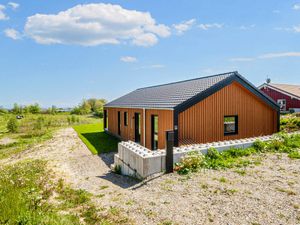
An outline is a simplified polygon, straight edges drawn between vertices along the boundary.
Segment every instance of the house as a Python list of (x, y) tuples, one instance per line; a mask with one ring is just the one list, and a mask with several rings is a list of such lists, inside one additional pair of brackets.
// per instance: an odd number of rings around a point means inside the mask
[(300, 85), (282, 84), (275, 84), (266, 82), (260, 86), (259, 85), (259, 89), (270, 97), (280, 105), (280, 108), (281, 112), (300, 112)]
[(165, 143), (166, 131), (175, 130), (175, 146), (198, 143), (203, 143), (242, 138), (273, 134), (279, 130), (279, 106), (270, 98), (264, 94), (237, 72), (226, 73), (193, 79), (138, 89), (115, 100), (108, 103), (104, 106), (104, 125), (106, 132), (116, 136), (124, 140), (132, 140), (150, 149), (161, 149), (165, 148)]

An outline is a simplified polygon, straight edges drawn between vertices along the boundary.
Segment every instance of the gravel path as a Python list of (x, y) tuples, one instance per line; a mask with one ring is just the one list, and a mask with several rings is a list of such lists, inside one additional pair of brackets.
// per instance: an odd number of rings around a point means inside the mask
[(94, 201), (102, 206), (117, 206), (121, 208), (139, 224), (167, 224), (171, 222), (175, 224), (258, 224), (300, 224), (300, 160), (292, 160), (283, 154), (272, 154), (259, 156), (262, 163), (245, 169), (233, 169), (220, 171), (206, 170), (193, 174), (189, 177), (173, 174), (157, 176), (143, 182), (111, 173), (109, 166), (112, 162), (113, 154), (103, 154), (99, 156), (92, 155), (78, 137), (75, 131), (71, 128), (59, 130), (53, 139), (31, 149), (16, 155), (9, 159), (0, 161), (0, 163), (8, 163), (27, 158), (47, 159), (50, 165), (59, 177), (62, 177), (75, 188), (83, 188), (95, 195)]

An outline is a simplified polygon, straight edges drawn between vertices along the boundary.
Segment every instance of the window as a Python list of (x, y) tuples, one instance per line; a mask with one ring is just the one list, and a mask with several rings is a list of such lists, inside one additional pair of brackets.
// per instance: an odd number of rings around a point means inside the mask
[(128, 113), (126, 112), (124, 112), (124, 126), (128, 126)]
[(122, 112), (118, 111), (118, 135), (121, 135), (121, 113)]
[(157, 150), (158, 148), (158, 116), (156, 115), (152, 115), (151, 118), (151, 130), (152, 130), (151, 132), (152, 146), (151, 145), (152, 149), (153, 150)]
[(224, 116), (224, 135), (231, 135), (238, 134), (238, 116), (236, 115), (234, 116)]
[(280, 111), (286, 111), (286, 99), (278, 99), (277, 102), (280, 107)]
[(104, 129), (107, 129), (108, 121), (107, 110), (104, 110)]
[(140, 123), (141, 118), (140, 113), (135, 113), (134, 115), (135, 131), (135, 142), (140, 143), (141, 137), (141, 125), (140, 127), (141, 121)]

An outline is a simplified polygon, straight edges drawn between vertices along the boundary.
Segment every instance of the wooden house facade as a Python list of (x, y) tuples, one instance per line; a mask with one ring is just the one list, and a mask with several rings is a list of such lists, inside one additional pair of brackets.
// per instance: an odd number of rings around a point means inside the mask
[(153, 150), (165, 148), (166, 131), (175, 130), (175, 146), (179, 146), (198, 143), (203, 143), (273, 134), (279, 130), (279, 107), (274, 101), (259, 90), (237, 72), (231, 72), (222, 74), (167, 84), (138, 89), (105, 105), (104, 110), (104, 127), (107, 132), (118, 137), (123, 140), (131, 140), (137, 142), (146, 147)]

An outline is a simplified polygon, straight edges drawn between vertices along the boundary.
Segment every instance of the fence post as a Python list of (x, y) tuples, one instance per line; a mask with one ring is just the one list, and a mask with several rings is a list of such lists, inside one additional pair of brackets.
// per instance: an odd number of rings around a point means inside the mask
[(172, 173), (173, 171), (173, 155), (174, 139), (174, 131), (166, 131), (166, 173)]

